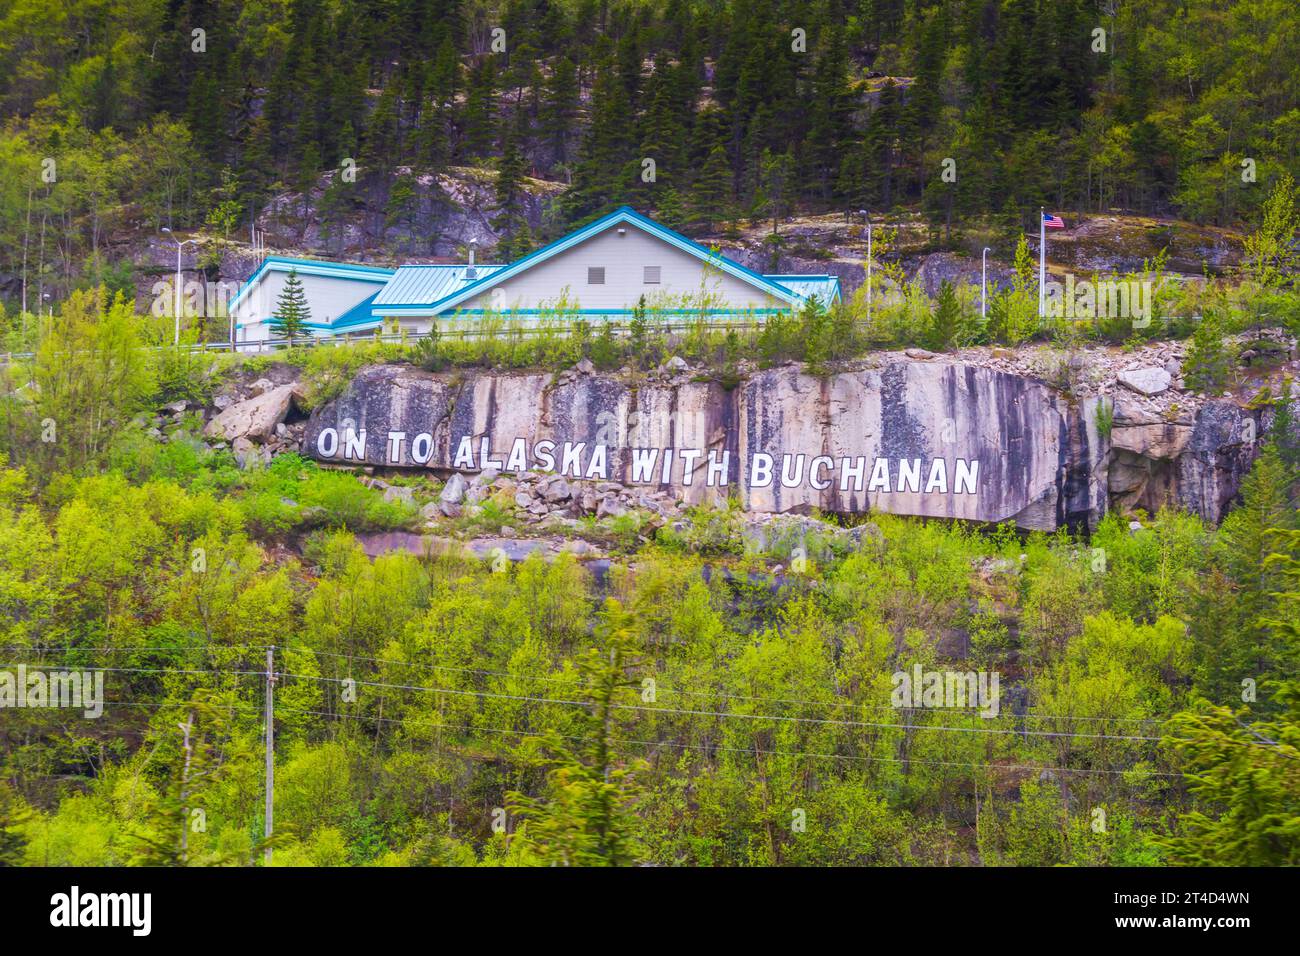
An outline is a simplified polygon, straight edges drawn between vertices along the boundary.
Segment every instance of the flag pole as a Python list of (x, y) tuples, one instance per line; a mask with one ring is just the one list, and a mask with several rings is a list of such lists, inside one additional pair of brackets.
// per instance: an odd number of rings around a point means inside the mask
[(1045, 229), (1044, 208), (1040, 206), (1040, 250), (1039, 273), (1039, 307), (1038, 314), (1040, 319), (1045, 316)]

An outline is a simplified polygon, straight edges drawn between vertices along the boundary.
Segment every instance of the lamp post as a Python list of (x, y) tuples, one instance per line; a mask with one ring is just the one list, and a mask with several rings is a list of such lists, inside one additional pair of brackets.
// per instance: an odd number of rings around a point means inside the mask
[(866, 226), (868, 243), (866, 271), (866, 319), (870, 321), (872, 294), (872, 225), (867, 210), (859, 210), (865, 222)]
[(986, 287), (987, 265), (987, 253), (991, 249), (985, 246), (982, 251), (982, 266), (981, 289), (981, 316), (983, 319), (986, 315)]
[(181, 257), (183, 246), (190, 243), (197, 243), (197, 240), (192, 238), (182, 241), (175, 238), (170, 227), (163, 226), (161, 231), (169, 235), (176, 244), (177, 250), (177, 255), (174, 318), (174, 345), (179, 346), (180, 318), (182, 306), (182, 280)]

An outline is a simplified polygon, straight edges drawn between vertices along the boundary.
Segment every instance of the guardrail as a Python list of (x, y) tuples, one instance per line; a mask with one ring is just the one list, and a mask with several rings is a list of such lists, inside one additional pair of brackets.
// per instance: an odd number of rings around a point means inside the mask
[[(572, 335), (578, 328), (574, 323), (561, 326), (521, 324), (517, 326), (484, 328), (439, 328), (436, 333), (409, 331), (360, 335), (303, 336), (292, 339), (283, 338), (233, 342), (206, 342), (151, 346), (145, 348), (152, 352), (177, 351), (188, 353), (209, 353), (256, 354), (288, 348), (344, 347), (357, 344), (414, 344), (422, 339), (455, 340), (463, 341), (492, 338), (504, 339), (547, 334), (561, 336)], [(651, 333), (736, 330), (741, 331), (755, 331), (762, 328), (763, 322), (749, 320), (736, 322), (648, 323), (644, 331)], [(615, 335), (630, 335), (634, 330), (629, 325), (609, 325), (593, 323), (587, 327), (588, 332), (608, 330)], [(0, 353), (0, 365), (34, 357), (34, 352)]]

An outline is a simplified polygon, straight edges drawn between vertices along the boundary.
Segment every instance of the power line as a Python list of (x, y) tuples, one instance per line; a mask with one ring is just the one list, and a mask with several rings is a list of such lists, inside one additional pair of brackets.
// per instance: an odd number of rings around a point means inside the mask
[[(1142, 735), (1121, 735), (984, 727), (961, 727), (944, 724), (891, 723), (816, 717), (764, 714), (746, 714), (733, 711), (713, 711), (682, 708), (648, 707), (631, 704), (614, 704), (617, 709), (650, 713), (803, 723), (878, 729), (922, 730), (1078, 739), (1099, 739), (1135, 742), (1161, 742), (1165, 737)], [(358, 685), (383, 689), (406, 690), (482, 698), (501, 699), (587, 708), (592, 705), (585, 701), (522, 695), (368, 681), (351, 678), (335, 678), (278, 671), (284, 677), (340, 684), (350, 681)], [(213, 669), (73, 667), (56, 666), (45, 669), (68, 671), (84, 670), (93, 672), (197, 675), (208, 674), (240, 676), (263, 675), (266, 671)], [(19, 665), (9, 663), (0, 665), (6, 667)]]
[[(1163, 777), (1182, 777), (1177, 773), (1141, 770), (1113, 770), (1092, 768), (1045, 767), (1041, 766), (939, 761), (923, 758), (904, 758), (729, 747), (722, 745), (707, 747), (670, 741), (650, 741), (620, 738), (615, 742), (651, 747), (666, 747), (703, 753), (719, 751), (725, 752), (866, 762), (881, 762), (960, 767), (970, 769), (1007, 769), (1085, 773), (1123, 774), (1134, 772)], [(466, 725), (458, 727), (438, 727), (442, 729), (472, 733), (482, 732), (540, 738), (554, 735), (560, 738), (590, 742), (595, 739), (589, 736)], [(285, 708), (289, 711), (306, 715), (406, 724), (424, 722), (414, 718), (393, 718)]]
[[(498, 676), (516, 680), (532, 680), (589, 687), (593, 686), (590, 682), (578, 681), (569, 681), (562, 677), (547, 675), (524, 675), (507, 671), (381, 658), (342, 654), (317, 650), (312, 652), (318, 655), (355, 661), (390, 664), (399, 666)], [(734, 694), (721, 692), (693, 691), (676, 688), (658, 686), (656, 692), (710, 699), (732, 699), (818, 706), (852, 707), (862, 705), (856, 702), (842, 699), (822, 701), (794, 698)], [(1017, 719), (1108, 721), (1142, 723), (1162, 723), (1168, 718), (1150, 717), (1119, 717), (1025, 714), (1017, 714)]]
[[(756, 714), (676, 708), (648, 707), (631, 704), (613, 704), (614, 708), (642, 712), (756, 720), (765, 720), (885, 729), (936, 730), (958, 732), (1087, 739), (1100, 739), (1142, 742), (1161, 742), (1165, 737), (1130, 735), (1087, 734), (1023, 729), (966, 727), (943, 725), (890, 723), (781, 715)], [(358, 685), (385, 689), (408, 690), (466, 696), (583, 707), (591, 707), (591, 702), (522, 695), (364, 681), (351, 678), (332, 678), (315, 675), (305, 675), (286, 672), (284, 676), (340, 684), (350, 681)]]

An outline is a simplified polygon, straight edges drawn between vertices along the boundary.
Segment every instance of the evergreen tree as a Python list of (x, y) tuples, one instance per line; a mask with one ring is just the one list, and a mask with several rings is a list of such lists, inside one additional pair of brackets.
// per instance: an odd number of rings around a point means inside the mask
[(941, 285), (935, 306), (932, 312), (926, 343), (927, 348), (939, 351), (947, 350), (954, 344), (959, 336), (962, 318), (960, 305), (954, 288), (951, 282), (944, 280)]
[(723, 147), (718, 144), (709, 154), (692, 187), (690, 199), (690, 218), (692, 223), (712, 226), (730, 217), (732, 210), (731, 168)]
[(523, 185), (526, 164), (518, 145), (516, 129), (513, 124), (508, 128), (502, 145), (494, 191), (497, 213), (491, 224), (500, 236), (497, 253), (499, 258), (505, 261), (511, 261), (527, 254), (531, 250), (532, 242), (524, 205), (526, 194)]
[(462, 120), (463, 136), (461, 154), (467, 160), (486, 158), (496, 140), (496, 100), (497, 94), (494, 56), (487, 55), (480, 58), (478, 63), (471, 71), (465, 101)]
[(291, 348), (295, 339), (306, 334), (306, 323), (310, 321), (311, 315), (302, 283), (294, 269), (290, 271), (277, 300), (277, 306), (271, 317), (269, 328), (275, 337), (287, 339)]
[(1188, 387), (1196, 391), (1205, 392), (1216, 391), (1225, 384), (1232, 371), (1234, 363), (1233, 349), (1225, 340), (1221, 319), (1217, 310), (1208, 308), (1193, 333), (1183, 364), (1184, 379)]
[(553, 166), (566, 165), (570, 160), (568, 143), (573, 133), (573, 121), (577, 111), (578, 93), (577, 71), (572, 61), (566, 56), (561, 55), (555, 62), (545, 87), (540, 118), (540, 134), (543, 142), (550, 151)]

